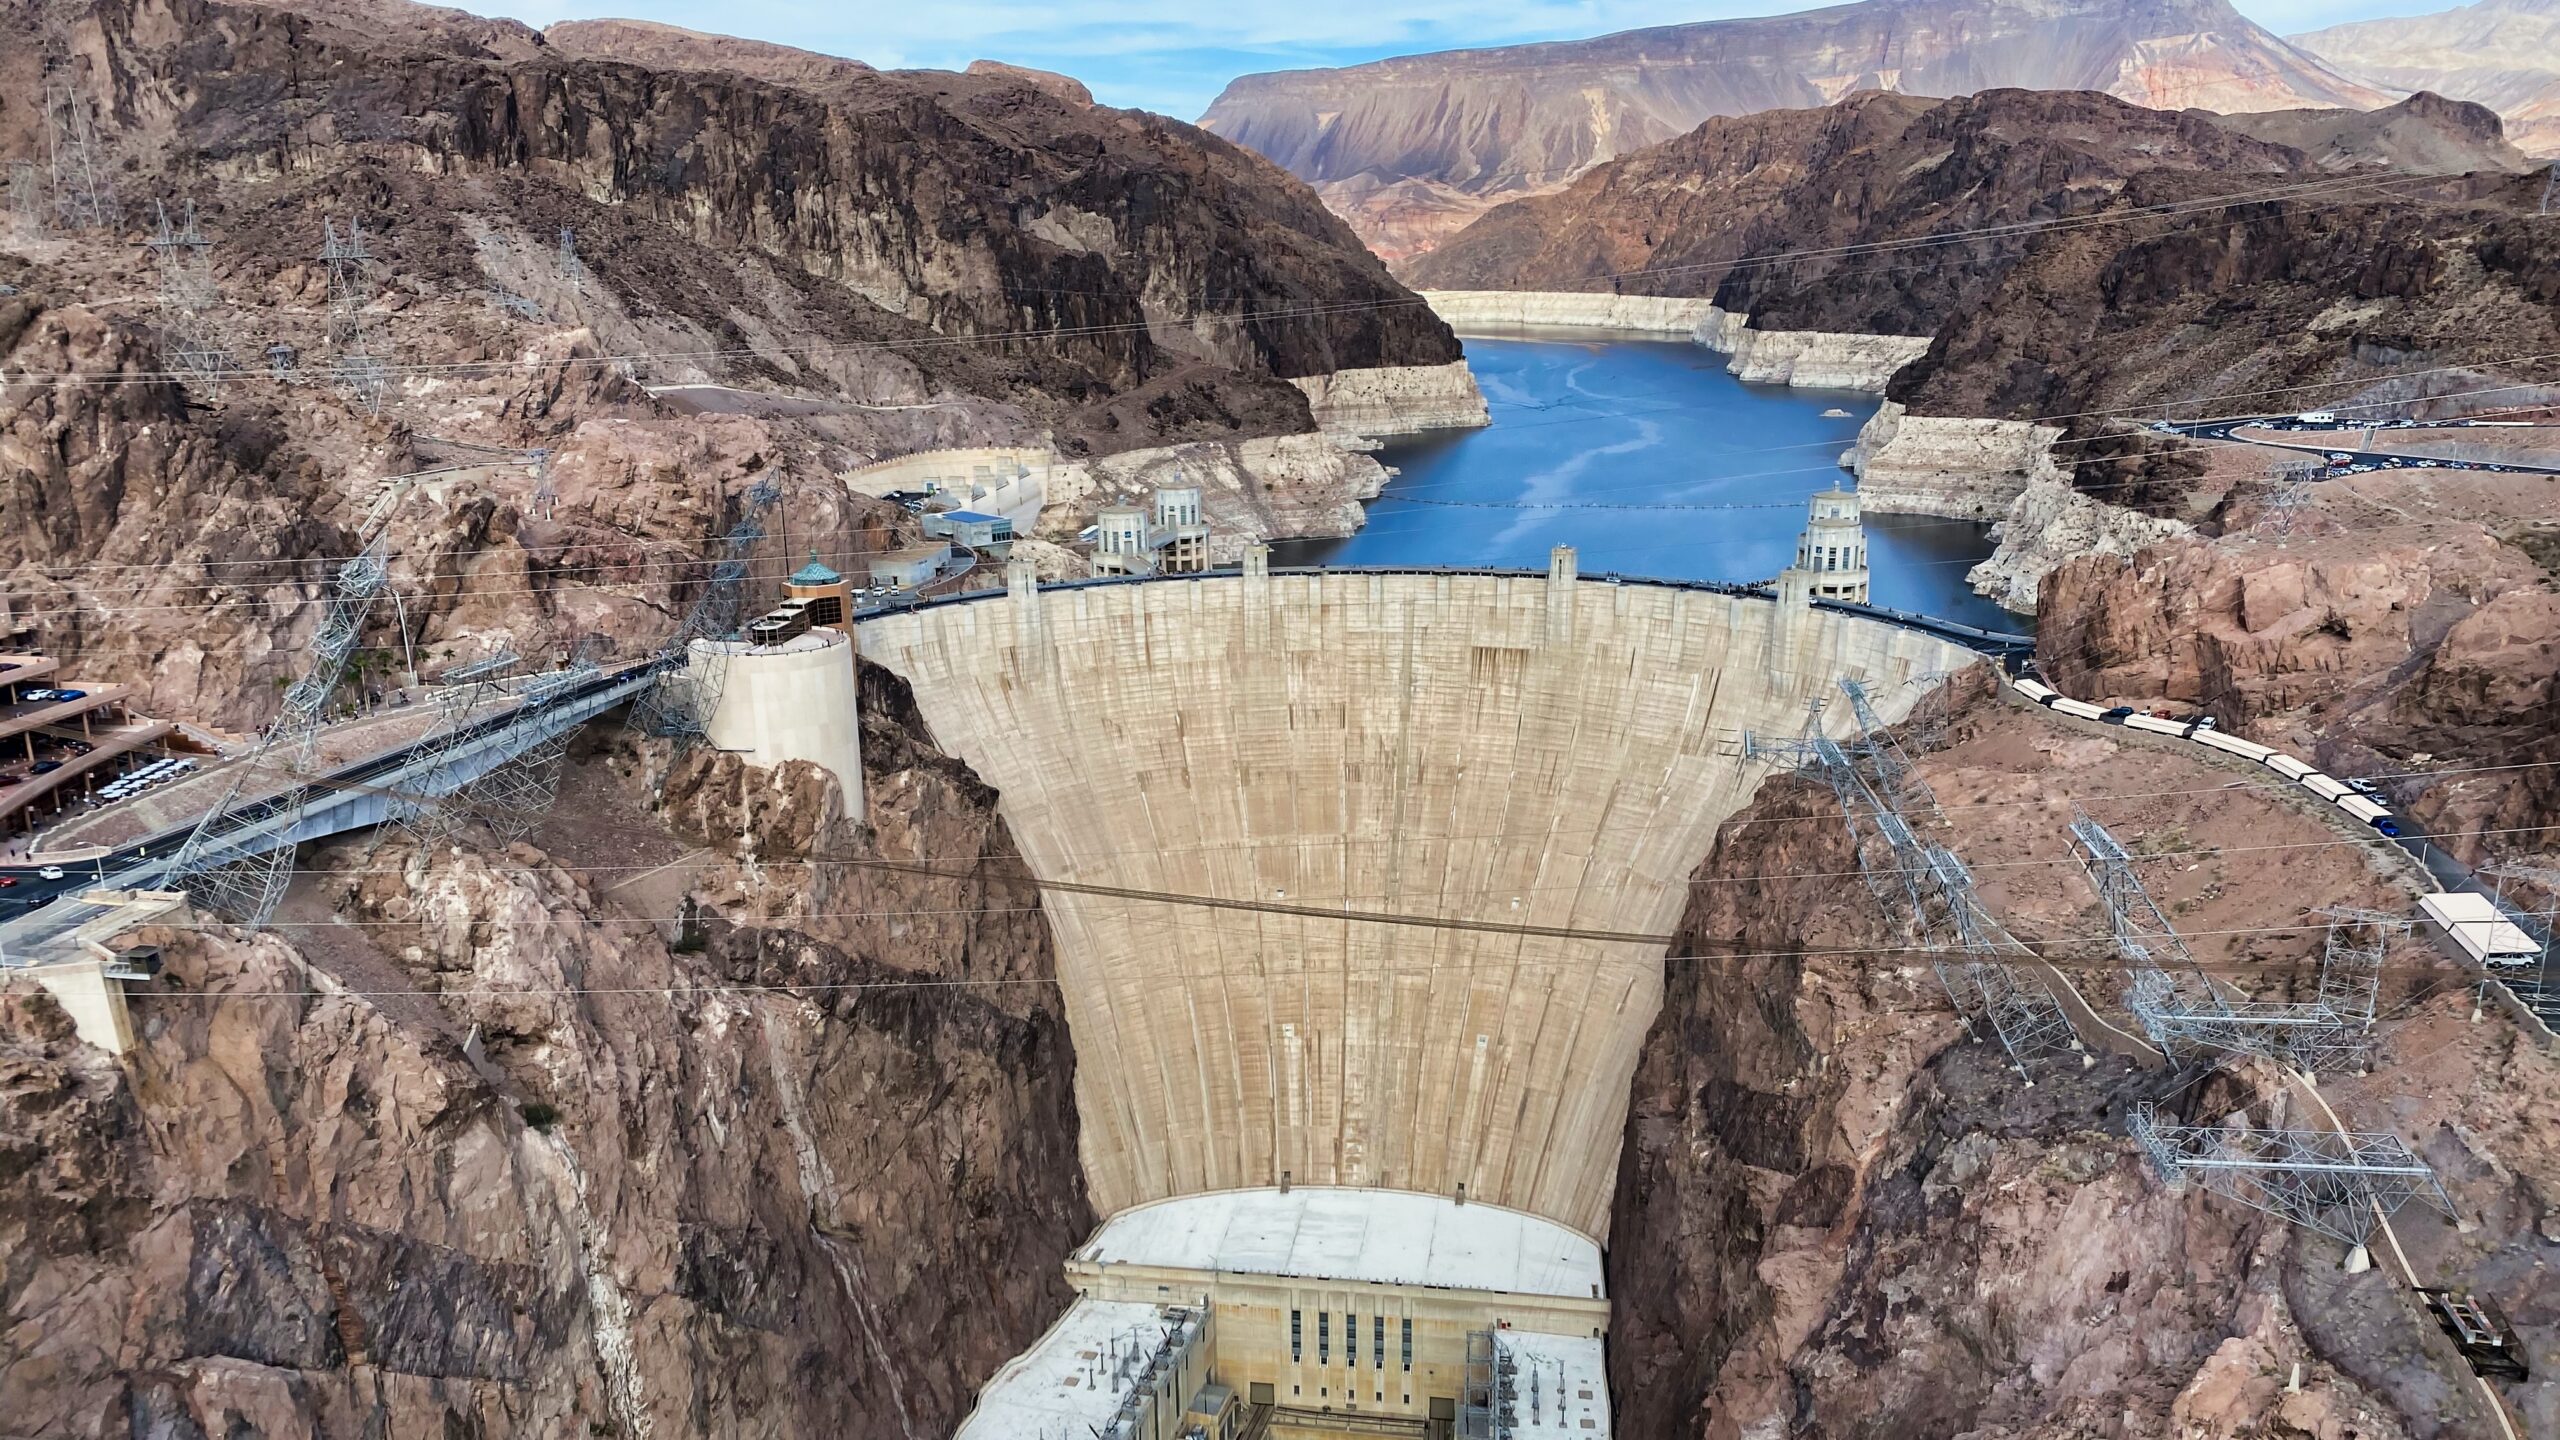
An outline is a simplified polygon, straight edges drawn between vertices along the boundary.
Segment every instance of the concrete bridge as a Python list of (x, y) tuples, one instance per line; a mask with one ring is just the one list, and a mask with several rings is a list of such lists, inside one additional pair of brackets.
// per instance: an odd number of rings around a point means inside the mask
[[(421, 741), (340, 769), (315, 782), (298, 808), (274, 796), (235, 812), (233, 823), (217, 833), (216, 861), (239, 859), (384, 823), (400, 797), (457, 793), (518, 754), (581, 725), (641, 691), (668, 661), (654, 661), (598, 674), (547, 697), (539, 705), (511, 707), (472, 722), (457, 745), (446, 747)], [(80, 898), (89, 892), (149, 893), (162, 882), (198, 817), (189, 816), (137, 841), (62, 864), (67, 873), (50, 901), (0, 924), (0, 951), (12, 969), (87, 959), (73, 936), (128, 900), (93, 903)]]

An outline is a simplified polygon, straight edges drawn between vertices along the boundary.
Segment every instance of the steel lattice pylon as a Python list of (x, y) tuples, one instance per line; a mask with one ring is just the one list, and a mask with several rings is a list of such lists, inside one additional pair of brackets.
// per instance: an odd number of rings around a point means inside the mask
[(175, 368), (205, 385), (215, 385), (232, 364), (228, 352), (209, 337), (207, 313), (219, 302), (209, 266), (210, 243), (203, 235), (192, 200), (185, 205), (183, 224), (173, 224), (164, 204), (154, 201), (156, 224), (152, 237), (143, 243), (152, 252), (159, 278), (160, 325), (163, 351)]
[[(2129, 965), (2124, 1002), (2147, 1036), (2166, 1053), (2192, 1056), (2222, 1052), (2263, 1055), (2316, 1074), (2361, 1067), (2367, 1055), (2373, 996), (2378, 986), (2381, 941), (2376, 941), (2370, 959), (2352, 936), (2342, 939), (2334, 922), (2328, 943), (2339, 964), (2334, 982), (2324, 956), (2320, 999), (2309, 1003), (2251, 1001), (2226, 997), (2213, 983), (2134, 872), (2130, 855), (2105, 827), (2077, 808), (2069, 830), (2079, 845), (2081, 863), (2109, 916), (2115, 950)], [(2361, 1009), (2342, 1010), (2329, 1003), (2332, 992), (2346, 998), (2361, 993)]]
[(11, 227), (21, 238), (33, 240), (44, 238), (46, 223), (40, 193), (40, 181), (34, 164), (30, 160), (13, 163), (10, 174), (9, 203)]
[(511, 843), (528, 835), (553, 805), (573, 730), (551, 724), (542, 717), (558, 699), (592, 682), (601, 671), (593, 662), (580, 662), (568, 668), (531, 677), (517, 689), (518, 704), (498, 747), (509, 757), (474, 782), (475, 809), (501, 841)]
[[(386, 539), (380, 536), (337, 571), (324, 620), (310, 643), (310, 659), (304, 674), (287, 690), (280, 713), (237, 766), (225, 798), (201, 818), (171, 866), (169, 885), (186, 891), (201, 907), (255, 930), (264, 926), (283, 893), (295, 847), (290, 835), (307, 805), (327, 703), (343, 679), (367, 615), (387, 581)], [(271, 821), (281, 842), (238, 856), (229, 838), (241, 827)], [(249, 786), (278, 779), (284, 782), (278, 793), (243, 804), (243, 793)]]
[(449, 838), (464, 823), (465, 811), (453, 801), (459, 753), (470, 743), (470, 716), (500, 696), (497, 680), (522, 662), (511, 649), (446, 671), (433, 702), (438, 712), (437, 728), (419, 748), (421, 764), (415, 784), (392, 799), (387, 820), (410, 834), (423, 847), (431, 847)]
[(1969, 1031), (1977, 1021), (1989, 1027), (2023, 1077), (2031, 1059), (2047, 1053), (2079, 1050), (2078, 1037), (2060, 1003), (2042, 982), (2019, 976), (2016, 966), (2032, 957), (1982, 906), (1967, 867), (1950, 850), (1922, 839), (1903, 807), (1924, 815), (1933, 829), (1945, 825), (1936, 799), (1885, 732), (1863, 684), (1842, 681), (1862, 730), (1852, 744), (1878, 778), (1870, 782), (1846, 746), (1822, 733), (1819, 701), (1810, 706), (1805, 737), (1787, 742), (1745, 736), (1745, 757), (1774, 759), (1827, 783), (1839, 801), (1866, 884), (1907, 940), (1938, 953), (1932, 967)]
[(332, 354), (332, 373), (339, 386), (364, 409), (378, 414), (388, 389), (389, 375), (387, 361), (375, 350), (364, 310), (371, 297), (366, 271), (372, 259), (360, 222), (352, 220), (342, 236), (332, 219), (324, 219), (324, 245), (320, 256), (327, 267), (329, 294), (329, 338)]
[(101, 161), (95, 126), (88, 102), (75, 84), (68, 64), (49, 65), (44, 80), (50, 174), (56, 228), (68, 232), (115, 228), (120, 217), (109, 168)]
[(2346, 1023), (2369, 1026), (2377, 1016), (2381, 971), (2391, 937), (2409, 931), (2409, 918), (2378, 911), (2332, 906), (2322, 912), (2329, 918), (2317, 993), (2319, 1004)]
[(742, 496), (739, 518), (723, 540), (723, 555), (714, 565), (704, 591), (695, 599), (668, 648), (676, 659), (633, 705), (627, 728), (640, 734), (675, 740), (680, 750), (699, 738), (718, 709), (726, 667), (715, 658), (700, 667), (692, 666), (692, 641), (734, 639), (743, 623), (741, 611), (749, 555), (764, 535), (763, 513), (779, 499), (779, 488), (771, 479), (761, 479)]
[(2456, 1211), (2432, 1170), (2395, 1135), (2174, 1125), (2164, 1122), (2155, 1107), (2146, 1103), (2133, 1111), (2128, 1128), (2164, 1180), (2177, 1185), (2191, 1180), (2218, 1194), (2354, 1246), (2363, 1246), (2377, 1224), (2414, 1198), (2426, 1198), (2450, 1219)]

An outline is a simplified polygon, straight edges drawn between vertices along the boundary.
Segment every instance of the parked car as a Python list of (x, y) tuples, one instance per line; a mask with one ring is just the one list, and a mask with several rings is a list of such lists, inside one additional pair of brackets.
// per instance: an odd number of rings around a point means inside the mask
[(41, 760), (30, 766), (29, 773), (33, 775), (39, 775), (48, 774), (61, 768), (63, 762), (56, 760)]

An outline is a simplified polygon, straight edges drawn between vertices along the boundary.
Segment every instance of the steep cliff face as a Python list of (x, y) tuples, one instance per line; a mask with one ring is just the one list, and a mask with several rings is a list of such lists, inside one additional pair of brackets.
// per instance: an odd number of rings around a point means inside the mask
[[(2099, 1047), (2086, 1069), (2064, 1056), (2038, 1061), (2028, 1087), (1990, 1044), (1964, 1040), (1920, 957), (1900, 953), (1862, 885), (1829, 789), (1783, 778), (1727, 823), (1698, 871), (1634, 1089), (1609, 1249), (1612, 1388), (1624, 1434), (1730, 1440), (1779, 1436), (2450, 1436), (2491, 1425), (2460, 1361), (2381, 1269), (2341, 1274), (2338, 1247), (2202, 1192), (2170, 1193), (2123, 1134), (2126, 1109), (2142, 1100), (2205, 1124), (2233, 1115), (2321, 1123), (2268, 1071), (2155, 1068)], [(1975, 699), (1917, 767), (1955, 819), (1948, 840), (1975, 869), (1990, 909), (2031, 945), (2062, 955), (2095, 924), (2090, 893), (2051, 848), (2069, 813), (2056, 792), (2106, 798), (2105, 819), (2136, 842), (2172, 828), (2200, 859), (2154, 881), (2213, 962), (2292, 968), (2312, 943), (2238, 931), (2273, 908), (2382, 902), (2393, 884), (2323, 825), (2172, 751), (2125, 743), (2017, 706)], [(2440, 1167), (2468, 1228), (2411, 1218), (2400, 1229), (2421, 1274), (2511, 1301), (2542, 1345), (2551, 1287), (2535, 1266), (2547, 1204), (2555, 1157), (2534, 1130), (2560, 1094), (2560, 1070), (2545, 1051), (2467, 1021), (2468, 998), (2440, 995), (2421, 975), (2394, 982), (2375, 1074), (2321, 1086), (2345, 1113), (2392, 1126)], [(2530, 1434), (2560, 1386), (2511, 1390)], [(2280, 862), (2213, 858), (2217, 845), (2272, 842)], [(2109, 1002), (2104, 977), (2082, 976), (2094, 1000)]]
[(1396, 235), (1400, 259), (1489, 201), (1558, 187), (1589, 166), (1684, 133), (1706, 118), (1823, 105), (1865, 88), (1944, 97), (2004, 86), (2100, 91), (2149, 107), (2227, 111), (2385, 103), (2386, 95), (2338, 76), (2244, 19), (2221, 0), (2149, 0), (2133, 5), (2075, 0), (1868, 0), (1804, 13), (1673, 26), (1559, 43), (1401, 57), (1348, 68), (1244, 76), (1229, 85), (1203, 118), (1203, 125), (1271, 157), (1320, 188), (1373, 244)]
[(2067, 562), (2045, 578), (2039, 613), (2039, 661), (2068, 694), (2145, 700), (2156, 697), (2214, 712), (2225, 724), (2305, 749), (2341, 773), (2385, 772), (2393, 797), (2451, 849), (2470, 857), (2543, 849), (2560, 823), (2560, 792), (2547, 771), (2560, 754), (2560, 599), (2529, 555), (2476, 526), (2446, 527), (2431, 536), (2340, 528), (2271, 554), (2260, 537), (2170, 539), (2127, 558), (2094, 555)]
[[(864, 690), (873, 826), (851, 833), (830, 780), (802, 766), (769, 775), (723, 760), (688, 761), (667, 783), (669, 829), (639, 816), (616, 831), (610, 869), (572, 869), (537, 848), (427, 855), (399, 843), (342, 853), (274, 936), (172, 932), (168, 974), (133, 997), (144, 1041), (123, 1070), (72, 1040), (49, 1000), (16, 990), (0, 998), (0, 1290), (9, 1304), (0, 1368), (12, 1432), (49, 1435), (930, 1436), (949, 1433), (984, 1377), (1042, 1330), (1066, 1304), (1059, 1262), (1087, 1231), (1067, 1044), (1035, 897), (987, 869), (1011, 848), (987, 788), (924, 741), (895, 684), (875, 676)], [(706, 906), (698, 944), (662, 941), (671, 913), (643, 908), (620, 882), (647, 878), (632, 857), (707, 845), (691, 889)], [(954, 879), (849, 866), (809, 879), (810, 854), (918, 863)], [(736, 819), (763, 821), (757, 868), (742, 868)]]
[[(2129, 175), (2152, 169), (2251, 176), (2266, 185), (2303, 168), (2297, 153), (2226, 132), (2200, 116), (2160, 112), (2091, 93), (2000, 90), (1939, 102), (1899, 94), (1861, 93), (1832, 106), (1712, 119), (1682, 137), (1626, 155), (1583, 176), (1561, 194), (1506, 204), (1407, 269), (1421, 288), (1572, 289), (1610, 286), (1638, 293), (1707, 296), (1764, 327), (1926, 336), (2027, 248), (2032, 233), (1997, 234), (1950, 246), (1943, 235), (2074, 217), (2107, 208)], [(1777, 265), (1753, 256), (1848, 250)]]
[(2509, 136), (2528, 153), (2546, 157), (2560, 152), (2560, 7), (2547, 0), (2482, 0), (2431, 14), (2351, 22), (2288, 37), (2291, 45), (2376, 88), (2431, 91), (2489, 106), (2503, 116)]
[(2171, 1077), (2110, 1058), (2086, 1073), (2063, 1064), (2024, 1089), (1989, 1046), (1963, 1043), (1925, 968), (1864, 960), (1887, 939), (1856, 872), (1830, 792), (1788, 781), (1725, 826), (1679, 933), (1669, 990), (1637, 1075), (1610, 1247), (1612, 1389), (1625, 1433), (1730, 1440), (1774, 1434), (1830, 1436), (2029, 1432), (2099, 1415), (2166, 1421), (2180, 1393), (2235, 1325), (2258, 1229), (2161, 1192), (2119, 1135), (2126, 1106), (2166, 1091)]
[[(74, 32), (114, 79), (113, 110), (127, 127), (184, 135), (216, 173), (257, 174), (313, 162), (301, 144), (375, 145), (449, 178), (529, 176), (626, 210), (712, 248), (749, 250), (850, 290), (888, 312), (946, 335), (1007, 335), (1022, 352), (1060, 356), (1116, 391), (1193, 364), (1274, 377), (1457, 358), (1443, 328), (1406, 297), (1308, 192), (1227, 143), (1143, 112), (1095, 111), (1003, 74), (878, 73), (840, 66), (821, 81), (770, 82), (718, 67), (664, 72), (579, 53), (615, 54), (619, 32), (576, 32), (568, 53), (448, 55), (327, 15), (191, 0), (105, 0)], [(650, 58), (683, 47), (629, 46)]]

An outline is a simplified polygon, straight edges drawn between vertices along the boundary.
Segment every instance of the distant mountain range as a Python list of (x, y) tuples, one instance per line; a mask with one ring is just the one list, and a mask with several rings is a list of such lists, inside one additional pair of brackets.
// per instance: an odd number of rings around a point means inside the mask
[(1819, 106), (1866, 88), (1945, 98), (2003, 86), (2099, 91), (2154, 109), (2202, 108), (2224, 112), (2385, 105), (2397, 93), (2347, 74), (2248, 21), (2223, 0), (1867, 0), (1803, 13), (1662, 27), (1574, 41), (1395, 58), (1349, 68), (1254, 74), (1233, 81), (1203, 116), (1202, 126), (1265, 154), (1312, 184), (1372, 247), (1392, 261), (1423, 252), (1499, 201), (1556, 189), (1596, 163), (1682, 134), (1710, 117)]
[(2482, 0), (2478, 3), (2433, 15), (2352, 23), (2290, 37), (2292, 44), (2368, 84), (2402, 91), (2426, 89), (2450, 98), (2476, 101), (2501, 113), (2510, 140), (2530, 156), (2560, 156), (2560, 0)]

